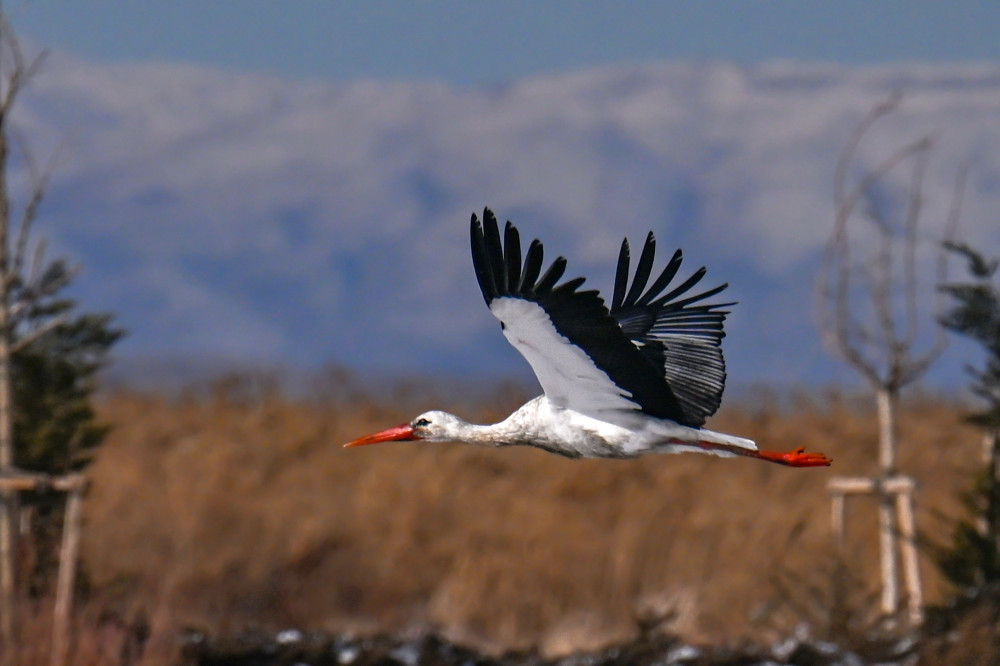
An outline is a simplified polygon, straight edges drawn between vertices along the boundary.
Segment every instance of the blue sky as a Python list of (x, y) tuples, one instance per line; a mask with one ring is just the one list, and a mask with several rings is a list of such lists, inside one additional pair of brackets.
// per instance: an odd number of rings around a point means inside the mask
[(9, 0), (5, 5), (17, 28), (40, 44), (103, 60), (147, 60), (184, 61), (277, 74), (283, 77), (352, 80), (361, 78), (442, 80), (459, 84), (497, 83), (530, 75), (654, 60), (724, 60), (747, 63), (776, 59), (827, 61), (854, 65), (904, 61), (994, 61), (1000, 58), (1000, 3), (993, 0), (913, 1), (901, 0), (783, 0), (761, 1), (703, 0), (683, 2), (547, 2), (525, 1), (489, 2), (334, 2), (314, 0), (173, 0), (169, 2), (75, 2), (51, 0)]

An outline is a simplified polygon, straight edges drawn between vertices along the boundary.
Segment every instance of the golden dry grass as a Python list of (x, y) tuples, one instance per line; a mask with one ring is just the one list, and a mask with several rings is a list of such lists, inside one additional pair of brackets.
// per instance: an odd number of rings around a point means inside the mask
[[(359, 435), (403, 421), (433, 402), (410, 390), (405, 411), (356, 397), (323, 403), (287, 400), (272, 392), (250, 400), (213, 396), (175, 400), (126, 394), (107, 396), (100, 410), (115, 429), (90, 471), (93, 485), (85, 505), (84, 559), (102, 601), (127, 616), (141, 609), (151, 618), (154, 636), (166, 637), (185, 624), (225, 633), (250, 625), (364, 631), (439, 628), (448, 636), (489, 648), (538, 646), (555, 653), (633, 635), (642, 608), (677, 611), (674, 628), (696, 640), (727, 641), (796, 620), (774, 585), (775, 574), (823, 587), (831, 559), (827, 478), (873, 472), (876, 427), (872, 413), (850, 400), (801, 398), (779, 410), (759, 395), (754, 407), (726, 409), (709, 427), (757, 439), (763, 448), (782, 450), (802, 446), (827, 453), (836, 461), (831, 469), (792, 469), (750, 460), (725, 460), (699, 455), (653, 456), (631, 461), (574, 461), (528, 449), (487, 450), (467, 446), (409, 443), (345, 450), (338, 445)], [(947, 525), (935, 515), (957, 513), (956, 496), (977, 460), (978, 435), (959, 423), (959, 408), (939, 399), (910, 399), (901, 420), (900, 468), (920, 483), (918, 526), (941, 539)], [(858, 576), (874, 584), (874, 505), (860, 499), (851, 506), (849, 563)], [(508, 389), (490, 407), (436, 403), (476, 420), (496, 420), (526, 397)], [(941, 582), (925, 557), (922, 571), (931, 601), (942, 598)]]

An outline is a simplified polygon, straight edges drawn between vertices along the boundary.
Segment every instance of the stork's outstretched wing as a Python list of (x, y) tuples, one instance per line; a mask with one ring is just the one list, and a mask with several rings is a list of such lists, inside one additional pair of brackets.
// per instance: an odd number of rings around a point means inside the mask
[(724, 336), (723, 323), (728, 311), (720, 309), (736, 303), (701, 304), (701, 302), (723, 291), (729, 284), (724, 284), (694, 295), (688, 293), (706, 274), (704, 266), (666, 293), (682, 264), (682, 251), (678, 249), (654, 283), (645, 291), (655, 256), (655, 237), (651, 231), (647, 236), (630, 289), (628, 283), (630, 251), (627, 239), (623, 241), (619, 256), (611, 313), (621, 327), (624, 334), (634, 343), (649, 362), (661, 369), (689, 424), (700, 425), (719, 408), (726, 378), (726, 369), (720, 342)]
[(566, 268), (566, 260), (559, 256), (542, 275), (543, 249), (538, 239), (532, 242), (522, 258), (519, 233), (509, 221), (505, 227), (503, 241), (494, 214), (486, 208), (482, 222), (472, 215), (471, 238), (473, 261), (482, 293), (492, 313), (500, 320), (505, 336), (530, 363), (550, 403), (606, 420), (610, 412), (635, 410), (690, 426), (700, 426), (719, 405), (726, 372), (719, 345), (725, 312), (717, 309), (723, 305), (695, 305), (722, 290), (725, 286), (677, 300), (704, 276), (704, 269), (661, 297), (680, 266), (679, 251), (651, 287), (643, 293), (650, 274), (655, 244), (650, 233), (640, 259), (635, 278), (627, 294), (629, 259), (627, 242), (620, 255), (612, 309), (608, 309), (596, 290), (579, 290), (585, 278), (577, 278), (558, 284)]

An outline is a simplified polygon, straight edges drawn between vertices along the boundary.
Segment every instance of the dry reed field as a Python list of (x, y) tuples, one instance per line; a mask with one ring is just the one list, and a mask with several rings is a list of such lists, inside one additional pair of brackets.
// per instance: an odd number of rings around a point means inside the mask
[[(143, 614), (151, 624), (153, 649), (167, 650), (179, 629), (193, 625), (219, 635), (249, 626), (364, 632), (440, 630), (447, 637), (488, 649), (537, 647), (552, 655), (634, 636), (641, 618), (665, 618), (670, 629), (697, 641), (723, 642), (781, 634), (801, 621), (818, 622), (830, 603), (832, 558), (827, 480), (833, 475), (873, 474), (877, 424), (865, 401), (834, 396), (796, 395), (775, 407), (767, 392), (757, 392), (751, 404), (726, 407), (708, 426), (756, 439), (762, 447), (780, 450), (803, 446), (832, 456), (832, 468), (794, 469), (748, 460), (691, 455), (651, 456), (635, 460), (570, 460), (524, 448), (492, 450), (453, 445), (402, 442), (345, 451), (340, 444), (361, 434), (407, 420), (426, 406), (446, 407), (479, 422), (499, 419), (528, 395), (509, 388), (480, 403), (443, 399), (417, 387), (387, 391), (383, 401), (359, 394), (295, 399), (237, 384), (226, 389), (166, 399), (121, 392), (103, 398), (100, 415), (115, 428), (90, 471), (93, 486), (86, 500), (83, 557), (93, 588), (92, 602), (128, 618)], [(941, 515), (954, 515), (978, 455), (979, 435), (960, 423), (960, 407), (938, 398), (909, 398), (900, 419), (900, 469), (918, 479), (918, 526), (930, 537), (944, 539), (950, 527)], [(849, 503), (849, 543), (846, 558), (853, 576), (864, 583), (851, 592), (858, 607), (875, 587), (875, 503), (860, 499)], [(922, 571), (930, 602), (942, 598), (942, 582), (925, 556)]]

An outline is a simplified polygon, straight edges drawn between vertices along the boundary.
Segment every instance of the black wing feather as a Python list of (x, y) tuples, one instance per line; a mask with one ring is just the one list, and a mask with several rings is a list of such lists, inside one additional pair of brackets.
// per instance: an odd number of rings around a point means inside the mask
[(494, 275), (494, 283), (501, 293), (507, 294), (509, 289), (506, 274), (506, 270), (497, 222), (491, 211), (486, 210), (483, 216), (490, 215), (485, 221), (484, 229), (486, 236), (486, 245), (488, 252), (489, 265)]
[(567, 266), (566, 259), (560, 256), (556, 259), (536, 285), (530, 290), (539, 293), (544, 293), (552, 290), (555, 285), (562, 276)]
[(504, 236), (504, 246), (506, 249), (505, 257), (506, 261), (506, 271), (507, 287), (508, 291), (515, 290), (520, 287), (521, 261), (521, 256), (520, 239), (517, 229), (508, 221), (505, 227)]
[[(644, 296), (643, 296), (635, 303), (638, 305), (645, 305), (653, 298), (664, 290), (674, 278), (682, 262), (682, 252), (678, 248), (668, 264), (657, 279)], [(627, 276), (623, 279), (627, 280)]]
[(499, 294), (500, 290), (494, 276), (493, 268), (489, 258), (489, 251), (486, 244), (484, 230), (474, 213), (472, 219), (471, 248), (474, 268), (478, 282), (484, 294)]
[(518, 287), (519, 291), (523, 291), (527, 288), (533, 288), (539, 276), (543, 262), (544, 253), (542, 244), (537, 239), (532, 241), (525, 256), (524, 267)]
[(650, 232), (644, 245), (636, 270), (631, 289), (625, 299), (625, 303), (635, 303), (643, 291), (645, 287), (651, 272), (655, 251), (655, 240), (652, 232)]
[[(686, 292), (703, 278), (707, 271), (705, 267), (701, 267), (680, 285), (665, 295), (656, 300), (657, 304), (663, 304), (667, 303), (678, 296)], [(724, 288), (728, 285), (723, 285)]]
[(624, 300), (628, 281), (628, 275), (630, 259), (630, 249), (627, 237), (622, 243), (619, 255), (611, 309), (614, 310), (620, 308)]

